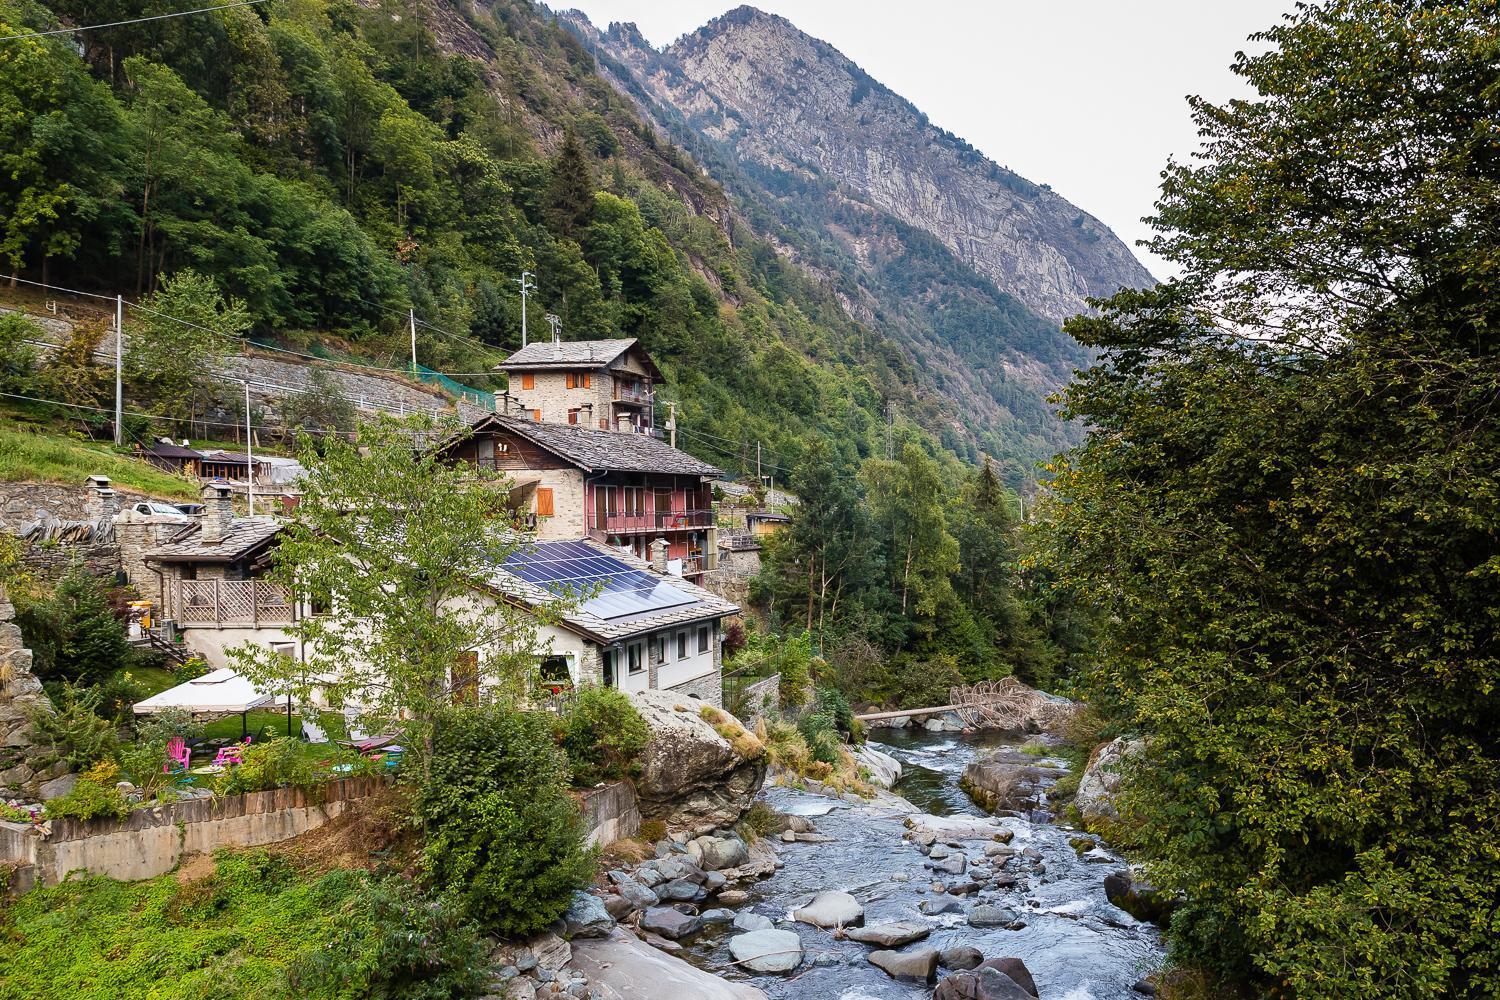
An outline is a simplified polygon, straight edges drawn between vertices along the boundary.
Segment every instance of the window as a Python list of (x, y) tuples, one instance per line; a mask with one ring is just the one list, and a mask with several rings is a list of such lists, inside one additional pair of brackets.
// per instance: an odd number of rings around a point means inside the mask
[(521, 375), (521, 388), (524, 390), (533, 390), (535, 387), (535, 374), (526, 373)]
[(600, 429), (608, 430), (608, 422), (607, 418), (600, 418), (598, 422)]
[(542, 418), (542, 411), (539, 409), (534, 409), (530, 411), (532, 419), (536, 422), (540, 422)]
[(544, 488), (540, 487), (535, 490), (536, 509), (535, 513), (539, 516), (549, 517), (554, 515), (554, 493), (552, 488)]
[(643, 645), (640, 643), (632, 643), (628, 648), (628, 665), (629, 673), (636, 674), (643, 672), (646, 668), (643, 658)]
[(495, 445), (496, 451), (499, 453), (506, 453), (511, 449), (508, 441), (497, 441)]
[(579, 418), (580, 408), (570, 408), (568, 411), (568, 423), (575, 425), (579, 422)]
[(684, 659), (688, 656), (689, 642), (689, 633), (685, 630), (677, 632), (677, 656), (679, 660)]
[(698, 628), (698, 652), (700, 654), (709, 652), (710, 646), (710, 630), (709, 626), (705, 625)]
[(653, 637), (654, 655), (658, 663), (664, 664), (669, 662), (669, 649), (668, 636), (664, 634)]
[(274, 642), (269, 644), (271, 650), (274, 654), (295, 660), (296, 644), (288, 642)]
[(566, 375), (566, 388), (571, 390), (577, 388), (578, 386), (579, 377), (577, 373), (569, 372)]

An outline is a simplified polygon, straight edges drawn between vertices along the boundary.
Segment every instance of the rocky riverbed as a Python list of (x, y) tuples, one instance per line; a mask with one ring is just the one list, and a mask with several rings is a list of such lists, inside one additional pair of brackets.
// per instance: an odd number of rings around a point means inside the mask
[[(685, 955), (701, 968), (758, 988), (773, 999), (886, 1000), (932, 997), (928, 949), (959, 966), (974, 959), (962, 949), (973, 949), (985, 958), (1016, 957), (1025, 963), (1043, 1000), (1122, 1000), (1141, 996), (1132, 987), (1162, 961), (1159, 932), (1108, 902), (1103, 880), (1126, 865), (1106, 848), (1074, 844), (1080, 833), (1040, 820), (1044, 813), (991, 820), (958, 786), (964, 771), (984, 750), (1006, 746), (1002, 740), (945, 733), (886, 731), (875, 736), (904, 767), (895, 791), (932, 819), (917, 819), (915, 827), (899, 803), (859, 804), (781, 787), (769, 787), (762, 795), (777, 811), (810, 818), (826, 841), (777, 842), (779, 870), (746, 888), (748, 896), (735, 910), (740, 924), (795, 935), (803, 955), (791, 971), (773, 974), (748, 971), (730, 945), (743, 931), (730, 924), (710, 925), (688, 940)], [(864, 932), (819, 927), (794, 913), (814, 900), (820, 904), (857, 905)], [(932, 971), (939, 980), (956, 970), (940, 963)], [(828, 892), (847, 893), (851, 899), (815, 899)], [(880, 966), (916, 976), (894, 978)], [(873, 963), (872, 953), (895, 952)]]

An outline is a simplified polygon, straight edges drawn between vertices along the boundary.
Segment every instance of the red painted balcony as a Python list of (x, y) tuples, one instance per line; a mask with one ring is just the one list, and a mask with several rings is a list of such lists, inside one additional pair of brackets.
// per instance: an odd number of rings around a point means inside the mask
[(607, 512), (601, 524), (596, 511), (589, 514), (589, 526), (591, 530), (609, 534), (625, 534), (702, 529), (709, 527), (715, 522), (712, 510), (686, 510), (677, 511)]

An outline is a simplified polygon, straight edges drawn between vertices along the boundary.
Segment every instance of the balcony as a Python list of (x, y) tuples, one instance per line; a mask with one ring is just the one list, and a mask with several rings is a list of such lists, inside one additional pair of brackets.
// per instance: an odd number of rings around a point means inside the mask
[(633, 405), (648, 406), (652, 404), (654, 397), (653, 392), (649, 384), (641, 383), (629, 383), (617, 381), (614, 384), (614, 401)]
[(240, 626), (285, 625), (294, 622), (294, 606), (287, 588), (267, 581), (255, 580), (180, 580), (174, 584), (172, 606), (178, 626)]
[(601, 524), (596, 511), (589, 514), (589, 526), (591, 530), (609, 534), (626, 534), (666, 532), (684, 530), (704, 529), (714, 524), (714, 516), (712, 510), (690, 510), (682, 511), (607, 512)]

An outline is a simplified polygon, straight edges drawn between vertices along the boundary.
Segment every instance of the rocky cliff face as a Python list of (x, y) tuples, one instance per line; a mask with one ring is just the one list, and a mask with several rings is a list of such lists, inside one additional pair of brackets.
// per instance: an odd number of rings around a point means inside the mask
[(652, 99), (680, 113), (691, 126), (747, 163), (781, 174), (788, 186), (833, 182), (837, 196), (871, 208), (934, 236), (956, 257), (1036, 313), (1057, 322), (1086, 308), (1085, 297), (1111, 294), (1119, 287), (1151, 284), (1152, 277), (1108, 227), (1053, 192), (991, 162), (965, 142), (933, 126), (919, 110), (875, 80), (830, 45), (805, 34), (785, 19), (741, 6), (657, 53), (632, 26), (612, 25), (607, 32), (596, 32), (578, 15), (567, 15), (577, 32)]

